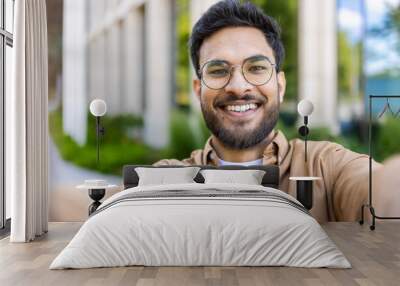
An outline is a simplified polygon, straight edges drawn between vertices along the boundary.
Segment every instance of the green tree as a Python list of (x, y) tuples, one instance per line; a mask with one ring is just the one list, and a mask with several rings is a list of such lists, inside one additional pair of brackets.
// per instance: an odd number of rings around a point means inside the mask
[(398, 40), (397, 43), (400, 50), (400, 3), (395, 6), (390, 7), (387, 19), (385, 22), (386, 29), (390, 31), (394, 31), (397, 35)]
[(189, 106), (190, 79), (191, 73), (190, 68), (189, 51), (187, 43), (188, 43), (190, 32), (190, 23), (189, 4), (189, 0), (176, 0), (176, 12), (177, 16), (176, 21), (177, 45), (177, 56), (176, 79), (176, 85), (177, 89), (176, 96), (176, 101), (177, 105), (182, 106)]
[(390, 5), (388, 8), (388, 12), (383, 22), (382, 23), (372, 27), (368, 31), (371, 36), (376, 36), (382, 38), (386, 37), (393, 34), (394, 33), (397, 37), (397, 46), (399, 51), (400, 49), (400, 3), (396, 4), (398, 5)]
[(361, 51), (362, 47), (360, 42), (353, 44), (349, 41), (345, 32), (340, 30), (338, 33), (338, 82), (339, 94), (340, 98), (349, 98), (354, 96), (359, 97), (360, 95), (359, 84), (360, 86), (361, 62), (362, 58), (361, 55)]
[(343, 31), (339, 31), (338, 36), (338, 75), (339, 91), (339, 95), (343, 97), (347, 97), (350, 93), (351, 87), (351, 74), (352, 54), (352, 50), (350, 45), (347, 39), (346, 33)]

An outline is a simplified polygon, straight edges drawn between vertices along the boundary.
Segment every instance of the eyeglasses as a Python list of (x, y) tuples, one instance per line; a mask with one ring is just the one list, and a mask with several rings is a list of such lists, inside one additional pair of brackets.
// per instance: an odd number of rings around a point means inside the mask
[(263, 85), (269, 82), (273, 73), (274, 68), (276, 65), (271, 62), (267, 56), (255, 56), (247, 59), (240, 65), (231, 65), (227, 62), (223, 60), (212, 60), (205, 63), (200, 70), (201, 81), (210, 89), (221, 89), (228, 85), (233, 73), (233, 69), (237, 66), (241, 67), (241, 71), (243, 76), (246, 81), (255, 86)]

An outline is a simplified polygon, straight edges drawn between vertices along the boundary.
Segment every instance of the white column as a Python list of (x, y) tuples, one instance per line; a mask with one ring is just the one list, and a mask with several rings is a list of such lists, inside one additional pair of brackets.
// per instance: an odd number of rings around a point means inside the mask
[(114, 23), (107, 31), (107, 38), (106, 43), (107, 47), (106, 60), (106, 64), (105, 68), (106, 72), (106, 81), (108, 82), (105, 96), (105, 100), (107, 104), (107, 113), (110, 115), (117, 115), (121, 113), (121, 90), (120, 86), (122, 82), (120, 70), (121, 65), (120, 58), (120, 26), (118, 23)]
[(144, 134), (145, 141), (150, 145), (154, 147), (159, 148), (166, 146), (169, 141), (170, 108), (172, 95), (171, 94), (172, 85), (171, 78), (172, 71), (171, 52), (172, 40), (171, 21), (173, 21), (171, 14), (172, 9), (170, 0), (150, 0), (146, 3), (145, 10), (145, 23), (146, 45), (145, 57), (146, 59), (146, 82), (145, 86), (146, 94), (145, 127)]
[[(218, 2), (220, 1), (218, 0), (191, 0), (190, 3), (190, 7), (191, 27), (195, 26), (196, 21), (197, 22), (204, 12), (206, 12), (209, 7)], [(200, 103), (198, 99), (194, 93), (192, 87), (192, 79), (197, 77), (192, 64), (190, 70), (192, 75), (190, 78), (190, 95), (191, 93), (190, 99), (191, 105), (194, 110), (200, 111)], [(191, 57), (190, 59), (190, 64), (191, 62)]]
[(96, 61), (97, 57), (96, 56), (98, 43), (97, 39), (91, 39), (89, 43), (88, 44), (88, 73), (89, 81), (88, 96), (88, 100), (89, 102), (95, 98), (97, 93), (96, 86), (97, 88), (97, 76)]
[(89, 90), (90, 96), (90, 101), (96, 98), (99, 98), (105, 100), (106, 89), (107, 83), (105, 73), (106, 64), (105, 59), (106, 58), (105, 47), (106, 40), (104, 34), (100, 34), (95, 38), (91, 40), (90, 45), (90, 51), (89, 60), (90, 70), (89, 74), (90, 78), (90, 86)]
[(89, 23), (90, 29), (91, 30), (95, 29), (97, 25), (103, 21), (104, 19), (105, 14), (106, 10), (106, 1), (108, 0), (90, 0), (89, 5), (90, 5), (89, 10), (90, 15), (91, 15)]
[(144, 10), (140, 8), (132, 9), (124, 21), (123, 26), (123, 42), (122, 55), (124, 60), (123, 65), (124, 88), (123, 89), (123, 100), (122, 111), (125, 113), (132, 113), (138, 115), (142, 115), (143, 111), (144, 75), (143, 73), (144, 69), (144, 41), (143, 27), (144, 23)]
[(310, 125), (315, 126), (323, 126), (327, 127), (334, 132), (338, 132), (338, 127), (336, 110), (337, 98), (337, 34), (336, 11), (336, 0), (330, 0), (318, 1), (314, 0), (300, 0), (299, 3), (299, 75), (299, 95), (300, 99), (306, 98), (312, 101), (315, 106), (314, 112), (310, 118)]
[(65, 0), (63, 14), (63, 93), (62, 97), (63, 103), (63, 130), (80, 144), (84, 144), (86, 140), (87, 116), (86, 87), (86, 34), (86, 20), (85, 1)]

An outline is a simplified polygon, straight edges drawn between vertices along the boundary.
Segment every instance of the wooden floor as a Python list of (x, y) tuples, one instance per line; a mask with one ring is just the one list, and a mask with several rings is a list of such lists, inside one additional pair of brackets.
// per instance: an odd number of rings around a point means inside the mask
[(49, 265), (54, 258), (59, 253), (80, 227), (82, 223), (50, 223), (49, 233), (43, 237), (31, 243), (23, 244), (10, 244), (7, 237), (0, 241), (0, 285), (66, 285), (70, 286), (81, 285), (138, 285), (142, 286), (163, 285), (171, 286), (188, 285), (225, 285), (229, 286), (240, 285), (356, 285), (400, 285), (400, 222), (378, 222), (377, 228), (373, 233), (366, 225), (360, 226), (355, 223), (330, 223), (323, 226), (326, 231), (344, 253), (352, 264), (353, 268), (348, 270), (330, 269), (314, 269), (279, 267), (131, 267), (76, 270), (48, 270)]

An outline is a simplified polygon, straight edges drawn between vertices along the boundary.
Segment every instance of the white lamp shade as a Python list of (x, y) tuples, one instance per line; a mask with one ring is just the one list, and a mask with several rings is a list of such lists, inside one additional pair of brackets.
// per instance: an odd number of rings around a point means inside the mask
[(101, 117), (102, 116), (106, 113), (107, 109), (107, 106), (104, 100), (98, 99), (94, 99), (90, 104), (90, 111), (92, 115)]
[(304, 99), (299, 102), (297, 107), (298, 111), (299, 114), (304, 117), (307, 116), (311, 115), (314, 109), (314, 106), (312, 102), (306, 99)]

